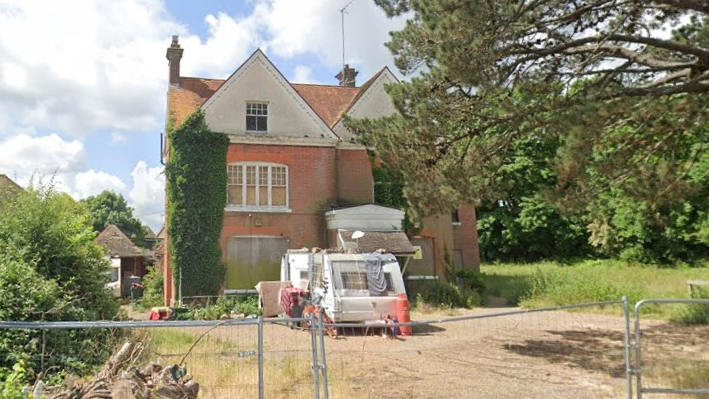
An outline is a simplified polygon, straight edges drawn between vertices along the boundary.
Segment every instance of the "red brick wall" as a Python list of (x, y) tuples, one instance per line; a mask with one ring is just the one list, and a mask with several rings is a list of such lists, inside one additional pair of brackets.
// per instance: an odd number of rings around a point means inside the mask
[(289, 183), (289, 204), (291, 212), (274, 213), (262, 212), (225, 212), (221, 241), (223, 252), (225, 252), (227, 237), (239, 235), (269, 235), (282, 236), (289, 239), (289, 248), (297, 248), (317, 246), (325, 246), (326, 242), (324, 214), (336, 201), (335, 158), (335, 149), (328, 147), (309, 147), (230, 144), (227, 155), (227, 163), (238, 162), (266, 162), (288, 165)]
[(465, 205), (458, 208), (458, 214), (460, 225), (453, 227), (454, 239), (454, 246), (456, 250), (460, 250), (462, 254), (463, 266), (464, 269), (472, 269), (478, 271), (480, 270), (480, 263), (478, 241), (476, 215), (474, 205)]
[(446, 262), (445, 257), (447, 253), (452, 262), (454, 258), (454, 239), (451, 224), (451, 218), (450, 214), (444, 214), (440, 215), (432, 216), (423, 219), (423, 227), (419, 235), (423, 237), (433, 238), (435, 268), (436, 274), (443, 282), (446, 278)]
[(337, 149), (338, 195), (338, 199), (341, 204), (368, 204), (374, 202), (372, 166), (365, 149)]

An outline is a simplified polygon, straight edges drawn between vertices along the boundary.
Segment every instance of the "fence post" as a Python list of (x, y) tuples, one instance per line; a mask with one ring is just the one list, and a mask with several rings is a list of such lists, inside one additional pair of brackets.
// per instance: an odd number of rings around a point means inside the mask
[(322, 377), (323, 387), (324, 399), (329, 399), (328, 384), (327, 365), (325, 353), (326, 353), (325, 348), (324, 332), (325, 330), (323, 323), (324, 315), (324, 311), (321, 307), (320, 312), (320, 316), (318, 319), (318, 329), (320, 342), (321, 360), (322, 366), (320, 367), (322, 371)]
[(627, 392), (627, 399), (632, 399), (633, 388), (632, 387), (632, 381), (633, 369), (631, 364), (630, 345), (631, 347), (630, 334), (630, 313), (628, 300), (626, 296), (623, 296), (622, 299), (625, 322), (624, 345), (624, 354), (626, 370)]
[(313, 362), (312, 366), (313, 370), (314, 395), (315, 399), (320, 399), (319, 369), (318, 361), (317, 344), (317, 326), (315, 320), (314, 313), (310, 313), (308, 316), (311, 332), (311, 343)]
[(643, 391), (642, 386), (642, 374), (641, 351), (641, 341), (640, 318), (640, 310), (643, 305), (645, 300), (641, 300), (641, 301), (635, 304), (634, 311), (635, 342), (635, 349), (636, 355), (635, 359), (636, 367), (635, 365), (636, 381), (637, 379), (636, 385), (637, 399), (642, 399), (642, 395)]
[(264, 332), (264, 328), (263, 317), (259, 317), (258, 320), (258, 379), (259, 399), (264, 399), (265, 395), (264, 384), (264, 349), (263, 344)]

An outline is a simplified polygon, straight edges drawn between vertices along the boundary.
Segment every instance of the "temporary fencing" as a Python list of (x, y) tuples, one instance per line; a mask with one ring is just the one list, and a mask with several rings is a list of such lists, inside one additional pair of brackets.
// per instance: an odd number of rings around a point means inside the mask
[[(685, 395), (709, 395), (709, 352), (706, 345), (709, 340), (709, 325), (706, 324), (709, 319), (709, 299), (691, 299), (645, 299), (635, 305), (634, 319), (635, 329), (635, 373), (638, 399), (642, 398), (647, 394), (661, 394), (663, 398), (678, 397), (688, 397)], [(674, 306), (674, 313), (683, 319), (685, 324), (690, 323), (681, 327), (652, 320), (644, 320), (642, 309), (652, 313), (652, 308)], [(648, 395), (653, 398), (659, 395)]]
[[(395, 336), (391, 333), (396, 325), (379, 322), (360, 324), (337, 324), (339, 336), (335, 340), (327, 335), (328, 325), (317, 319), (276, 319), (253, 318), (220, 321), (98, 322), (0, 322), (0, 338), (11, 330), (34, 342), (34, 351), (27, 357), (42, 370), (63, 370), (70, 379), (91, 373), (83, 366), (87, 359), (104, 358), (126, 340), (139, 341), (142, 350), (129, 364), (136, 367), (154, 363), (164, 366), (177, 365), (175, 378), (186, 372), (200, 384), (200, 398), (386, 398), (393, 397), (428, 398), (513, 398), (640, 397), (655, 393), (706, 393), (709, 389), (706, 379), (699, 377), (690, 381), (668, 378), (670, 368), (681, 367), (709, 374), (709, 353), (705, 350), (709, 335), (707, 325), (686, 327), (671, 323), (643, 319), (641, 310), (653, 306), (678, 305), (709, 306), (709, 300), (645, 300), (635, 306), (635, 318), (631, 319), (627, 299), (527, 310), (479, 309), (469, 314), (421, 321), (425, 314), (418, 314), (418, 321), (411, 323), (413, 336)], [(56, 351), (62, 341), (73, 339), (81, 342), (72, 353)]]

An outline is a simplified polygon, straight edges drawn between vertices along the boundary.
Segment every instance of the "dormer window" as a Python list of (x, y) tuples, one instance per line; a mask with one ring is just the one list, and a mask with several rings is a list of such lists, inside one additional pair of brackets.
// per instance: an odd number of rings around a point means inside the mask
[(246, 132), (267, 133), (268, 103), (258, 102), (246, 102)]

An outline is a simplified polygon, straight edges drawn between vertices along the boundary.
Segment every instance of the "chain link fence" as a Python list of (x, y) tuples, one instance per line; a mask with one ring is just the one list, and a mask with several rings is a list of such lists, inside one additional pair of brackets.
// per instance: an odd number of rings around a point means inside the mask
[[(635, 319), (630, 318), (627, 301), (623, 300), (529, 310), (479, 309), (462, 316), (451, 314), (411, 323), (414, 333), (411, 337), (391, 334), (395, 325), (377, 322), (364, 324), (337, 324), (337, 339), (329, 337), (323, 323), (314, 319), (252, 319), (213, 321), (0, 323), (0, 335), (10, 332), (21, 333), (34, 342), (35, 351), (26, 355), (41, 369), (61, 374), (66, 386), (82, 381), (94, 371), (84, 366), (89, 359), (103, 360), (127, 341), (139, 342), (140, 351), (127, 363), (127, 370), (143, 370), (152, 363), (164, 366), (175, 365), (176, 379), (186, 372), (199, 384), (200, 398), (383, 398), (400, 397), (423, 398), (569, 398), (583, 397), (604, 398), (660, 396), (668, 393), (699, 394), (709, 391), (709, 331), (706, 325), (691, 326), (646, 319), (650, 306), (709, 306), (709, 300), (646, 300), (636, 305)], [(69, 354), (57, 350), (61, 341), (77, 339), (76, 350)], [(426, 319), (428, 315), (419, 313), (417, 319)]]

